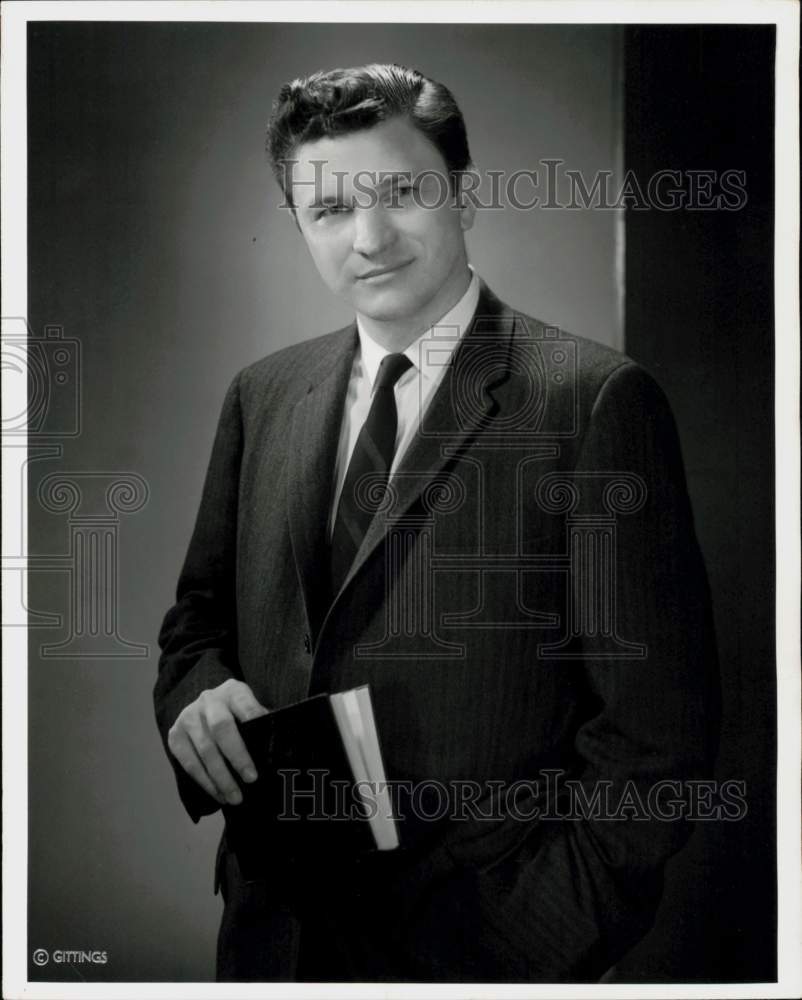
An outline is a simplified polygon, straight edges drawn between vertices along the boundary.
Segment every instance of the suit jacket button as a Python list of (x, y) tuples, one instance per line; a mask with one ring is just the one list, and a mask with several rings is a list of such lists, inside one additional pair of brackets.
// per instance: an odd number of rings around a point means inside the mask
[(311, 653), (312, 648), (311, 644), (311, 640), (309, 634), (305, 632), (304, 639), (304, 649), (307, 654)]

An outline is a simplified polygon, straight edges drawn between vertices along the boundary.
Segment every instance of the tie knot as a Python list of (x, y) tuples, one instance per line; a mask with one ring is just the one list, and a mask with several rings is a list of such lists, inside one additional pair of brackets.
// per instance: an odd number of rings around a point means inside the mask
[(385, 356), (380, 365), (376, 380), (375, 389), (392, 388), (405, 372), (411, 367), (412, 363), (410, 359), (404, 354), (390, 354)]

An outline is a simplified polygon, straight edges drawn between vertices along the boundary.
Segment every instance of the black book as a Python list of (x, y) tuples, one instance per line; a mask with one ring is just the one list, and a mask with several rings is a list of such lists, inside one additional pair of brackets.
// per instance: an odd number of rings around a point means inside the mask
[(259, 775), (254, 783), (238, 782), (244, 799), (240, 805), (224, 807), (227, 844), (236, 855), (243, 877), (255, 880), (286, 864), (327, 863), (375, 850), (394, 850), (399, 841), (385, 776), (369, 691), (367, 686), (332, 695), (321, 694), (241, 724), (239, 729)]

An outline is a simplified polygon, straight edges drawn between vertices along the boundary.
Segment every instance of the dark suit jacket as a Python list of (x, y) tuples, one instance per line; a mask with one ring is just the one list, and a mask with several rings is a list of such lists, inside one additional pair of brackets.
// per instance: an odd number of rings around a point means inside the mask
[[(420, 819), (425, 795), (401, 822), (402, 851), (339, 865), (276, 858), (276, 876), (247, 883), (223, 841), (216, 873), (226, 904), (219, 944), (218, 975), (234, 979), (594, 980), (650, 927), (660, 897), (664, 862), (686, 842), (689, 825), (643, 814), (682, 788), (658, 784), (708, 776), (717, 733), (716, 659), (706, 578), (694, 532), (675, 426), (667, 402), (652, 378), (626, 357), (591, 341), (568, 336), (507, 308), (483, 285), (478, 310), (393, 481), (392, 507), (376, 516), (340, 593), (328, 594), (326, 526), (343, 404), (357, 340), (355, 325), (278, 352), (239, 373), (226, 396), (198, 515), (174, 605), (164, 620), (155, 703), (162, 738), (183, 708), (204, 690), (233, 677), (246, 680), (262, 703), (274, 709), (318, 692), (370, 684), (389, 779), (429, 793), (428, 819)], [(218, 807), (176, 766), (179, 794), (194, 820)]]

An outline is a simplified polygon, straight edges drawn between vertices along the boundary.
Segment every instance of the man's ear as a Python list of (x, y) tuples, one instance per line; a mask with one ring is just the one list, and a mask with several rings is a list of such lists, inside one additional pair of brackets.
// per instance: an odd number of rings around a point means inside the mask
[(455, 204), (459, 208), (461, 228), (465, 231), (470, 230), (474, 223), (476, 212), (476, 204), (477, 198), (474, 192), (478, 189), (480, 178), (476, 169), (472, 167), (456, 174), (454, 179), (455, 189)]

